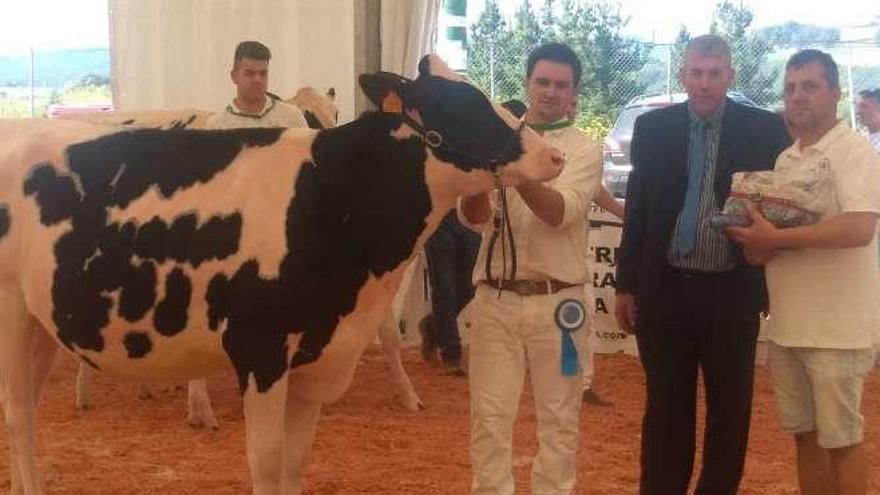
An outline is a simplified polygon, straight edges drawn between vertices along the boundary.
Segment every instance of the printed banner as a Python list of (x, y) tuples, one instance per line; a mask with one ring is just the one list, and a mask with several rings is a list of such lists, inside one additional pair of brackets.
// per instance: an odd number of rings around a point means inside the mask
[(637, 355), (636, 339), (618, 328), (614, 315), (615, 293), (616, 281), (615, 274), (622, 231), (622, 221), (607, 211), (592, 203), (589, 218), (590, 225), (589, 232), (590, 255), (587, 261), (592, 277), (592, 284), (588, 289), (592, 291), (590, 299), (593, 301), (591, 310), (594, 353), (626, 353), (632, 355)]

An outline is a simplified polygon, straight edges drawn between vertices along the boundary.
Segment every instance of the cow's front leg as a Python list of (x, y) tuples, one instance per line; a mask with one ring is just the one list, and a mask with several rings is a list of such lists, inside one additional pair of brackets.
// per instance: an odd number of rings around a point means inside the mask
[(42, 493), (34, 455), (36, 407), (39, 401), (39, 393), (54, 363), (57, 347), (21, 305), (16, 304), (17, 298), (0, 297), (0, 321), (4, 326), (0, 335), (0, 373), (3, 377), (3, 401), (10, 456), (11, 492), (15, 494), (37, 495)]
[(243, 405), (247, 438), (247, 453), (251, 474), (254, 495), (280, 495), (284, 433), (285, 427), (285, 410), (288, 386), (287, 381), (288, 373), (286, 372), (264, 392), (258, 391), (255, 380), (251, 376), (243, 397)]
[(218, 429), (219, 425), (212, 408), (210, 397), (207, 390), (207, 379), (200, 379), (188, 381), (188, 424), (195, 428), (203, 428)]
[(389, 364), (396, 391), (395, 393), (405, 408), (411, 411), (417, 411), (424, 408), (424, 404), (416, 393), (410, 379), (403, 366), (400, 349), (400, 337), (395, 320), (390, 313), (380, 326), (379, 331), (379, 335), (385, 356)]
[(284, 457), (284, 475), (283, 486), (285, 495), (301, 495), (303, 483), (302, 479), (308, 463), (308, 459), (321, 411), (321, 404), (303, 399), (296, 396), (294, 390), (289, 393), (286, 411)]

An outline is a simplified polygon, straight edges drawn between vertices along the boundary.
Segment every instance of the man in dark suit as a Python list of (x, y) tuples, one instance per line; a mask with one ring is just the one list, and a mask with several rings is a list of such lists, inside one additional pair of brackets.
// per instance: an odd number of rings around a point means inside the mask
[(679, 75), (689, 97), (687, 102), (644, 114), (635, 123), (631, 152), (633, 165), (626, 198), (626, 215), (617, 271), (616, 318), (623, 329), (635, 333), (646, 378), (646, 411), (643, 419), (641, 457), (641, 493), (661, 495), (686, 494), (694, 463), (697, 374), (702, 369), (706, 392), (706, 422), (702, 469), (695, 494), (735, 494), (742, 475), (750, 422), (755, 348), (759, 327), (759, 314), (766, 305), (766, 292), (762, 272), (748, 265), (738, 247), (721, 231), (709, 226), (708, 220), (721, 209), (729, 193), (733, 172), (771, 169), (778, 154), (791, 144), (780, 116), (736, 103), (725, 97), (734, 77), (728, 45), (718, 36), (706, 35), (690, 40)]

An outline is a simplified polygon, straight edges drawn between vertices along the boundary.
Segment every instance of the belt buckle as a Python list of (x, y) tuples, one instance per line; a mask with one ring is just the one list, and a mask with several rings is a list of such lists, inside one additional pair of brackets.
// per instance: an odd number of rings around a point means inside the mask
[(525, 297), (530, 295), (530, 281), (526, 280), (515, 281), (512, 288), (514, 292), (521, 297)]
[(515, 285), (515, 292), (519, 295), (523, 297), (530, 296), (541, 293), (541, 289), (543, 289), (545, 284), (538, 281), (532, 280), (523, 280)]

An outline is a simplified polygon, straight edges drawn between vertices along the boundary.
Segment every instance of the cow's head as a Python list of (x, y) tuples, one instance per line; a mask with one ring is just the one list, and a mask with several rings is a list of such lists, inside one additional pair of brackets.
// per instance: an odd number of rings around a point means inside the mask
[(312, 87), (304, 87), (299, 89), (293, 98), (286, 101), (295, 105), (302, 111), (309, 127), (315, 129), (325, 129), (337, 126), (338, 112), (335, 102), (335, 89), (331, 87), (326, 93), (322, 93)]
[[(419, 77), (414, 80), (386, 72), (360, 76), (360, 85), (369, 98), (385, 112), (399, 112), (404, 122), (420, 134), (434, 156), (466, 172), (477, 172), (484, 180), (494, 174), (506, 187), (528, 181), (541, 181), (555, 178), (562, 169), (564, 158), (560, 151), (547, 145), (540, 136), (500, 106), (492, 103), (484, 94), (446, 66), (438, 57), (430, 55), (423, 58), (419, 65)], [(461, 193), (480, 192), (472, 189), (485, 188), (486, 181), (473, 181), (473, 187)]]

